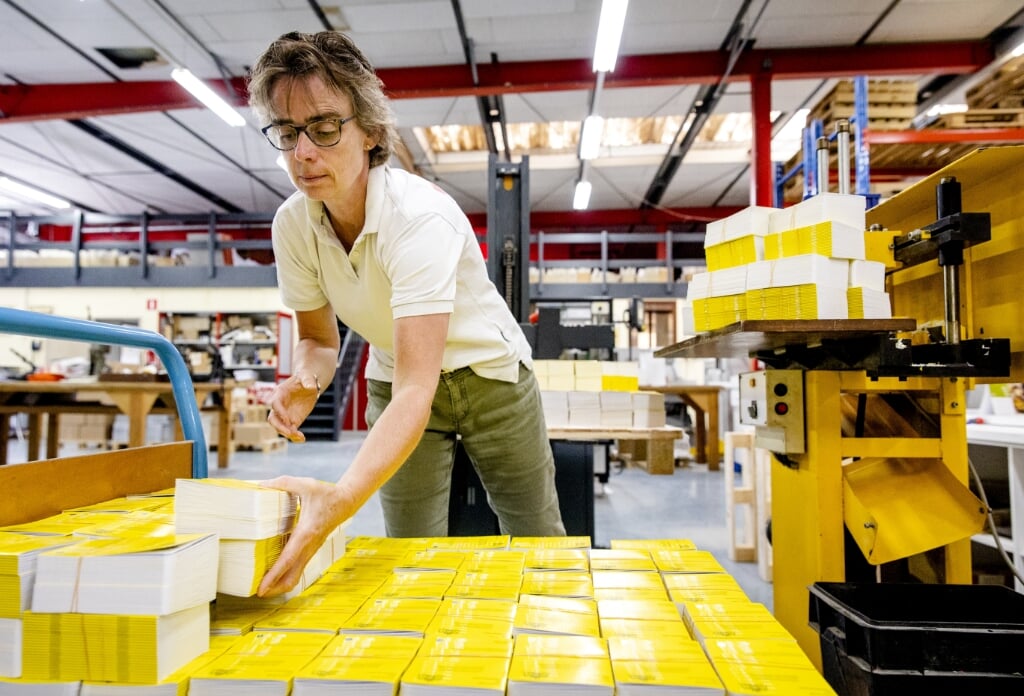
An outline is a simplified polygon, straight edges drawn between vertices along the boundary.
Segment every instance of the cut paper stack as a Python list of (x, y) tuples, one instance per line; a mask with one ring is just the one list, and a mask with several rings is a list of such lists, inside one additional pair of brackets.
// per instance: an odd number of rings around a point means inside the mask
[(666, 426), (663, 394), (639, 391), (639, 364), (632, 361), (556, 360), (535, 360), (534, 369), (540, 389), (545, 421), (549, 428), (657, 428)]
[(23, 615), (23, 678), (62, 681), (106, 681), (130, 684), (155, 684), (209, 650), (209, 602), (215, 597), (217, 538), (206, 534), (90, 539), (39, 554), (31, 610)]
[(890, 302), (884, 287), (884, 264), (865, 260), (865, 198), (855, 195), (824, 193), (785, 209), (751, 207), (709, 225), (705, 244), (709, 272), (693, 276), (688, 291), (696, 331), (711, 331), (741, 320), (891, 318)]
[(22, 642), (22, 613), (31, 607), (32, 595), (36, 573), (38, 555), (44, 551), (72, 543), (71, 538), (54, 535), (34, 535), (0, 532), (0, 677), (16, 678), (21, 676), (22, 666), (21, 646)]

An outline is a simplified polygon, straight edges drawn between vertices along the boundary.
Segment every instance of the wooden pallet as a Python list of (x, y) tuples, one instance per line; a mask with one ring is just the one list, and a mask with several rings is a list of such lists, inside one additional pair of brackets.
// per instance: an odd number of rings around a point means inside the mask
[(938, 117), (928, 125), (929, 128), (942, 129), (1009, 128), (1024, 128), (1024, 109), (971, 109), (965, 112), (946, 114)]
[(971, 109), (1013, 108), (1024, 108), (1024, 56), (1009, 60), (992, 77), (972, 87), (966, 94), (966, 102)]

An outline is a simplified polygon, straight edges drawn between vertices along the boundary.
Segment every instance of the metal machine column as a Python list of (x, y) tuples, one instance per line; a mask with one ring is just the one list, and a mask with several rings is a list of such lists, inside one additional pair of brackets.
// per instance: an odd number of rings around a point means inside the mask
[(488, 173), (490, 183), (488, 196), (487, 261), (488, 274), (519, 322), (527, 322), (530, 310), (529, 283), (529, 260), (530, 238), (529, 215), (529, 176), (528, 157), (524, 156), (519, 163), (499, 161), (495, 154), (490, 154)]

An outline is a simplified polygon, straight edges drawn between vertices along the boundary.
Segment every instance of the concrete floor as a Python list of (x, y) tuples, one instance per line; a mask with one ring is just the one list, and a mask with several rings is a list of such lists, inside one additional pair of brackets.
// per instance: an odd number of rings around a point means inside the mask
[[(725, 509), (724, 476), (722, 471), (709, 471), (706, 465), (693, 464), (677, 468), (672, 476), (653, 476), (638, 468), (619, 468), (613, 463), (611, 478), (603, 494), (595, 495), (595, 547), (606, 547), (616, 538), (684, 538), (692, 540), (699, 548), (710, 551), (743, 588), (751, 599), (772, 607), (772, 585), (761, 580), (755, 563), (738, 563), (728, 560)], [(211, 458), (210, 476), (249, 479), (266, 479), (282, 474), (309, 476), (323, 480), (336, 480), (351, 462), (363, 440), (363, 434), (346, 432), (339, 442), (317, 441), (299, 444), (291, 443), (272, 452), (238, 451), (232, 454), (230, 467), (217, 470), (215, 453)], [(384, 535), (384, 524), (378, 497), (374, 496), (351, 520), (350, 535)], [(25, 459), (25, 445), (12, 436), (8, 460), (14, 463)], [(62, 446), (60, 456), (79, 454), (77, 450)]]

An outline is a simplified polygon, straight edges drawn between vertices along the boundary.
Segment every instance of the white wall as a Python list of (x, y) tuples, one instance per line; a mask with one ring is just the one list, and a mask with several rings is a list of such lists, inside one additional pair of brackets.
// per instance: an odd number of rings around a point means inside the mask
[[(112, 320), (136, 320), (141, 328), (157, 331), (160, 312), (245, 312), (290, 311), (282, 305), (277, 287), (237, 288), (192, 287), (184, 288), (153, 287), (139, 288), (98, 288), (80, 287), (34, 288), (0, 288), (0, 306), (40, 312), (77, 319)], [(32, 351), (32, 339), (24, 336), (0, 333), (0, 366), (14, 367), (18, 373), (28, 368), (11, 351), (11, 347), (27, 357), (43, 368), (55, 359), (75, 356), (88, 357), (88, 344), (43, 338), (40, 350)]]

